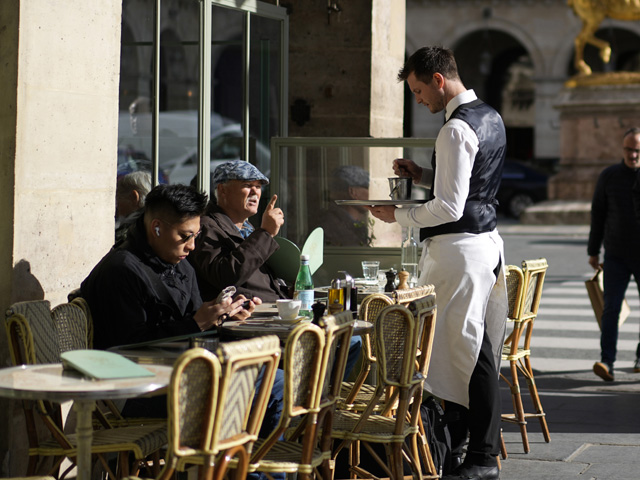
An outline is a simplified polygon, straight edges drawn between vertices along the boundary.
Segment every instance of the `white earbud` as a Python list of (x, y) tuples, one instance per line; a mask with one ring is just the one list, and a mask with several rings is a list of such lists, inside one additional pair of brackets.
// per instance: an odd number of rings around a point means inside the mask
[(159, 238), (160, 234), (160, 229), (157, 225), (155, 228), (156, 237), (157, 235)]

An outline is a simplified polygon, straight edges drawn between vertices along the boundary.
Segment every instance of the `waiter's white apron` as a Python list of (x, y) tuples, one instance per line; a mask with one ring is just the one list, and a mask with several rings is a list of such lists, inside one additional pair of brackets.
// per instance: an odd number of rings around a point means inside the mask
[[(420, 285), (434, 284), (435, 288), (437, 309), (437, 317), (431, 361), (424, 389), (436, 396), (469, 407), (469, 380), (477, 362), (486, 323), (487, 332), (493, 348), (498, 375), (505, 332), (508, 308), (504, 266), (503, 242), (496, 229), (490, 233), (476, 234), (465, 233), (440, 235), (426, 240), (421, 259)], [(501, 258), (502, 268), (496, 283), (493, 272)]]

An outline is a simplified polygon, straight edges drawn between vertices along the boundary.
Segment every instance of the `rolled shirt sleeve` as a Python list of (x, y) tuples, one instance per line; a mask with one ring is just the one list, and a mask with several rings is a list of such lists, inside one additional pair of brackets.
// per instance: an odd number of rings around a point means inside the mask
[(470, 179), (475, 157), (479, 148), (479, 144), (477, 136), (466, 122), (454, 118), (448, 121), (441, 129), (436, 140), (437, 162), (433, 187), (434, 198), (422, 205), (410, 208), (396, 208), (395, 213), (396, 220), (401, 226), (429, 227), (457, 221), (462, 216), (469, 191)]

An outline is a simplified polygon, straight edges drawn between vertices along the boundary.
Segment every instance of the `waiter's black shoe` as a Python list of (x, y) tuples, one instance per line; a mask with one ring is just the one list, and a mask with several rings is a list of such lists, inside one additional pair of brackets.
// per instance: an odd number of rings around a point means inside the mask
[(463, 457), (464, 456), (455, 454), (451, 456), (450, 467), (450, 471), (454, 471), (462, 465), (463, 461)]
[(467, 465), (463, 464), (451, 474), (443, 477), (442, 480), (499, 480), (500, 477), (499, 472), (499, 468), (496, 466), (485, 466)]

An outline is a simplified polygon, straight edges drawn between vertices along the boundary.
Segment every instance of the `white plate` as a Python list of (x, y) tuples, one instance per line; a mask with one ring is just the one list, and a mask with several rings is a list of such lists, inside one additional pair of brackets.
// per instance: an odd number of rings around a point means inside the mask
[(292, 319), (284, 319), (279, 316), (275, 316), (271, 319), (275, 322), (285, 324), (291, 324), (296, 323), (306, 318), (305, 316), (299, 316)]

